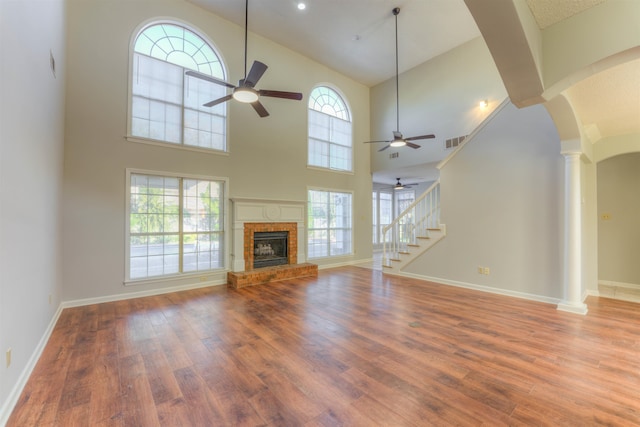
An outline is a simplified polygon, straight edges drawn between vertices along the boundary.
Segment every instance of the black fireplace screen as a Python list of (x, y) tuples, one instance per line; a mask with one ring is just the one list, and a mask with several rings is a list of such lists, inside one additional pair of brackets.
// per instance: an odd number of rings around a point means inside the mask
[(254, 232), (254, 257), (253, 268), (259, 268), (263, 267), (288, 264), (288, 231), (280, 232)]

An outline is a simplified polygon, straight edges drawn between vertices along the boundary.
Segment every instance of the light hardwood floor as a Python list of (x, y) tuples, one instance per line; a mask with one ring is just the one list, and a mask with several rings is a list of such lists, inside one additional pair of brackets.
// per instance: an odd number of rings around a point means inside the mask
[(379, 271), (355, 266), (321, 271), (318, 278), (297, 279), (236, 290), (215, 287), (64, 310), (50, 340), (9, 421), (8, 426), (286, 426), (405, 426), (546, 425), (551, 426), (640, 425), (640, 304), (604, 298), (588, 297), (589, 314), (582, 316), (557, 311), (555, 306), (399, 277), (383, 276)]

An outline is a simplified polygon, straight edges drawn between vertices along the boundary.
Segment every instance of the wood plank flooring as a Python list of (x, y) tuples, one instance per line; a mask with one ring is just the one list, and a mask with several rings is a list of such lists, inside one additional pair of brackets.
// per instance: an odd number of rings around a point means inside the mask
[(557, 311), (555, 306), (404, 278), (384, 276), (378, 271), (353, 266), (321, 271), (318, 277), (292, 280), (234, 290), (215, 287), (64, 310), (50, 340), (9, 421), (8, 426), (379, 426), (502, 426), (543, 426), (640, 425), (640, 304), (597, 297), (588, 298), (589, 314), (582, 316)]

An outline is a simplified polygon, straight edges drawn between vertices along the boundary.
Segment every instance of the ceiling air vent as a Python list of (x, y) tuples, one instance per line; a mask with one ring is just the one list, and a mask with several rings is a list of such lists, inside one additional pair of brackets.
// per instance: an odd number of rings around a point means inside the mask
[(465, 139), (468, 135), (464, 135), (462, 136), (456, 137), (445, 140), (445, 150), (452, 149), (459, 146)]

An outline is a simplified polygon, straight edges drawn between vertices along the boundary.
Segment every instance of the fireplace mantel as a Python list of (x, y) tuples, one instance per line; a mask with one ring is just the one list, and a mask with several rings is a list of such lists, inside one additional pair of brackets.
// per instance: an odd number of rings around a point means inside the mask
[(246, 270), (244, 233), (245, 223), (295, 223), (297, 230), (296, 258), (298, 263), (304, 263), (306, 258), (304, 249), (306, 244), (305, 237), (305, 214), (306, 202), (302, 201), (261, 199), (255, 198), (231, 198), (232, 214), (232, 239), (233, 245), (231, 257), (233, 272), (241, 272)]

